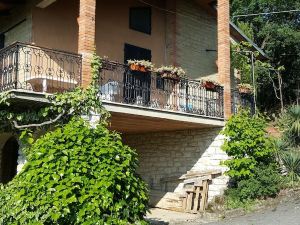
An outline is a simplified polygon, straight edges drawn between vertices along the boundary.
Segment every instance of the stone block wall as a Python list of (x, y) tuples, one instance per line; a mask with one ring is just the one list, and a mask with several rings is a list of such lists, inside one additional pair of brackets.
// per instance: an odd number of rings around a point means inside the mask
[(220, 129), (212, 128), (205, 129), (170, 132), (124, 135), (124, 142), (131, 147), (136, 149), (139, 157), (139, 167), (138, 172), (148, 184), (150, 189), (166, 192), (170, 192), (183, 193), (183, 183), (178, 178), (190, 171), (204, 172), (208, 170), (220, 170), (222, 175), (215, 177), (209, 187), (209, 201), (213, 199), (215, 196), (223, 194), (224, 189), (227, 187), (228, 177), (223, 174), (228, 169), (224, 166), (220, 165), (220, 162), (227, 159), (229, 157), (221, 150), (221, 146), (223, 143), (224, 137), (219, 134)]

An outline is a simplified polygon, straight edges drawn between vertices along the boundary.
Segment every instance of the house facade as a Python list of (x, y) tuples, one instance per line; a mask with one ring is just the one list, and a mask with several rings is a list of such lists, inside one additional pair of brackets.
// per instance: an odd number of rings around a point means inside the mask
[[(125, 143), (138, 151), (140, 166), (139, 173), (149, 185), (152, 205), (172, 209), (182, 208), (183, 200), (191, 174), (199, 174), (195, 177), (209, 176), (208, 197), (209, 202), (215, 196), (222, 194), (228, 183), (228, 177), (224, 175), (226, 168), (219, 163), (229, 157), (220, 149), (224, 139), (220, 133), (232, 111), (231, 93), (233, 76), (230, 67), (230, 41), (229, 0), (212, 1), (208, 0), (122, 0), (15, 0), (8, 4), (0, 5), (0, 68), (0, 91), (12, 93), (19, 108), (44, 101), (44, 94), (71, 90), (77, 86), (85, 87), (91, 82), (90, 64), (94, 50), (103, 60), (103, 67), (99, 73), (99, 89), (104, 105), (111, 114), (110, 129), (120, 132)], [(24, 161), (18, 141), (10, 134), (4, 133), (0, 135), (0, 182), (5, 183), (11, 179)], [(140, 59), (151, 61), (158, 67), (162, 65), (173, 65), (182, 67), (187, 73), (188, 79), (172, 80), (163, 79), (154, 72), (136, 73), (130, 70), (127, 65), (128, 59)], [(221, 83), (211, 88), (205, 87), (202, 81), (204, 77)]]

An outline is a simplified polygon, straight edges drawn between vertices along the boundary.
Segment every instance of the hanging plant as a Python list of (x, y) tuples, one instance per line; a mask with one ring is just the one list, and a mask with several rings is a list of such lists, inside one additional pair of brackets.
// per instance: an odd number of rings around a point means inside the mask
[(168, 79), (178, 81), (182, 79), (187, 79), (185, 71), (180, 67), (170, 66), (163, 66), (157, 69), (156, 68), (156, 72), (161, 78)]
[(252, 94), (253, 92), (253, 87), (249, 84), (242, 83), (238, 85), (238, 89), (239, 93), (246, 94)]
[(154, 67), (154, 66), (150, 61), (144, 60), (128, 60), (127, 62), (130, 69), (130, 70), (134, 71), (145, 72), (153, 71)]

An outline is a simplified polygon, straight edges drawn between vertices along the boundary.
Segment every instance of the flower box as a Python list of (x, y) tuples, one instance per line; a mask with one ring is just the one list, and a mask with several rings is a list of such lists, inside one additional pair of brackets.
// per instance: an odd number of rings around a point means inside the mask
[(239, 83), (238, 88), (239, 93), (244, 94), (251, 94), (253, 93), (253, 89), (251, 85), (249, 84), (240, 84)]
[(160, 75), (162, 77), (160, 78), (167, 79), (177, 81), (177, 82), (181, 80), (186, 78), (186, 74), (184, 70), (180, 67), (168, 66), (163, 66), (157, 69), (156, 68), (156, 73)]
[(214, 90), (216, 86), (216, 84), (214, 82), (210, 81), (204, 81), (203, 83), (203, 87), (207, 88), (205, 89)]
[(152, 63), (150, 61), (142, 60), (128, 60), (128, 65), (130, 69), (130, 70), (134, 71), (145, 72), (143, 73), (147, 72), (152, 71), (154, 67)]
[(144, 72), (148, 72), (145, 67), (146, 66), (142, 66), (137, 64), (131, 64), (130, 66), (130, 70), (135, 71)]

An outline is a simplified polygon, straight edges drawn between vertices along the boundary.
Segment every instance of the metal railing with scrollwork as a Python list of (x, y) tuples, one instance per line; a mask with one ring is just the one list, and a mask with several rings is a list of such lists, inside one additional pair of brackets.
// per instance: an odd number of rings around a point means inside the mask
[(81, 84), (81, 66), (82, 60), (80, 55), (76, 54), (37, 46), (33, 45), (17, 42), (5, 48), (0, 50), (0, 91), (5, 91), (15, 89), (29, 90), (36, 92), (45, 92), (50, 93), (61, 92), (73, 89)]
[(205, 88), (200, 81), (186, 79), (174, 80), (166, 79), (155, 73), (151, 72), (141, 72), (131, 71), (126, 65), (115, 62), (104, 60), (102, 66), (100, 73), (100, 77), (99, 81), (101, 97), (105, 101), (145, 107), (155, 109), (187, 113), (210, 117), (217, 118), (224, 118), (223, 99), (223, 87), (217, 86), (212, 91)]

